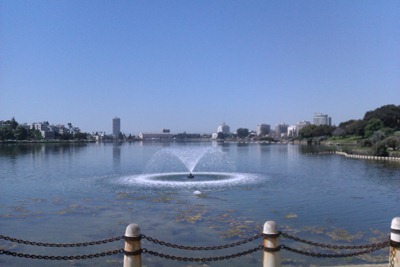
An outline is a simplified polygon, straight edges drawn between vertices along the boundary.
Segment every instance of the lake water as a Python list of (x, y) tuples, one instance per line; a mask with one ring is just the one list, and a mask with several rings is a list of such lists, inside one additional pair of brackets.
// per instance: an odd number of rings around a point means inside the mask
[[(349, 245), (373, 243), (387, 240), (392, 218), (400, 215), (400, 163), (350, 159), (335, 155), (312, 155), (308, 154), (314, 147), (287, 145), (194, 143), (137, 143), (128, 144), (36, 144), (0, 145), (0, 235), (4, 235), (37, 242), (72, 243), (100, 240), (123, 235), (128, 224), (138, 223), (143, 234), (171, 243), (192, 246), (208, 246), (221, 245), (242, 240), (260, 232), (265, 221), (274, 220), (281, 231), (303, 238), (322, 243)], [(96, 253), (122, 248), (123, 240), (99, 246), (80, 248), (49, 248), (23, 245), (0, 240), (0, 249), (30, 254), (51, 255), (75, 255)], [(339, 259), (317, 259), (282, 251), (283, 265), (288, 266), (298, 266), (370, 263), (379, 263), (387, 261), (389, 250), (384, 250), (364, 256)], [(0, 254), (0, 266), (122, 266), (123, 255), (119, 254), (98, 259), (62, 262), (22, 259)], [(243, 246), (222, 251), (198, 252), (175, 250), (158, 246), (143, 240), (142, 247), (166, 254), (190, 257), (207, 257), (233, 254), (261, 245), (263, 240), (259, 239)], [(262, 251), (244, 257), (216, 262), (210, 262), (205, 266), (261, 266)], [(143, 254), (143, 266), (204, 266), (201, 264), (171, 261)], [(317, 249), (282, 238), (280, 243), (297, 248)], [(195, 178), (188, 179), (187, 174), (192, 167)], [(193, 191), (201, 191), (199, 196)]]

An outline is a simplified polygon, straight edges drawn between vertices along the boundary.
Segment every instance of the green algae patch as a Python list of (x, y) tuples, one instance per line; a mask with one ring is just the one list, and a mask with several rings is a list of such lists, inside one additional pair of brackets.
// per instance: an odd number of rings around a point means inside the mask
[(298, 217), (298, 215), (294, 213), (290, 213), (286, 215), (285, 218), (286, 219), (294, 219)]
[(226, 231), (222, 231), (220, 234), (223, 238), (227, 239), (240, 238), (247, 238), (253, 235), (261, 230), (259, 226), (258, 228), (254, 223), (246, 222), (248, 223), (244, 222), (244, 223), (238, 220), (232, 220), (229, 226)]
[(327, 236), (334, 240), (341, 241), (351, 242), (355, 240), (361, 239), (363, 237), (363, 233), (360, 232), (355, 234), (350, 234), (347, 230), (341, 229), (333, 229), (335, 230), (326, 233)]
[(202, 206), (193, 206), (189, 208), (180, 212), (177, 217), (176, 220), (176, 222), (185, 222), (193, 224), (200, 221), (204, 220), (205, 214), (207, 214), (207, 213), (206, 209)]
[(159, 196), (155, 197), (153, 197), (149, 198), (152, 203), (170, 203), (174, 201), (177, 201), (177, 193), (165, 193)]

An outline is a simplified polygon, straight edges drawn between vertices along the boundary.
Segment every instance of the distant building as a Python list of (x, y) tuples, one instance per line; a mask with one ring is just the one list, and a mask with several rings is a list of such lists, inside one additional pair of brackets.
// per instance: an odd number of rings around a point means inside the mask
[(69, 129), (68, 129), (63, 125), (53, 125), (51, 126), (50, 126), (55, 133), (62, 135), (68, 133), (69, 133)]
[(287, 136), (290, 137), (296, 137), (298, 134), (297, 130), (297, 126), (295, 125), (291, 125), (293, 126), (289, 126), (287, 129)]
[(54, 131), (53, 131), (52, 127), (50, 127), (49, 123), (45, 122), (41, 123), (31, 123), (33, 124), (29, 127), (32, 129), (40, 131), (41, 134), (44, 139), (54, 139), (55, 135)]
[(168, 140), (172, 139), (172, 134), (168, 133), (140, 133), (138, 137), (142, 140)]
[(218, 134), (220, 132), (224, 134), (229, 134), (230, 132), (230, 127), (223, 122), (222, 124), (218, 126), (217, 131)]
[(320, 113), (314, 113), (313, 120), (313, 124), (317, 126), (324, 125), (331, 125), (331, 117), (328, 116), (328, 115)]
[(296, 124), (297, 136), (299, 135), (299, 131), (306, 126), (312, 124), (308, 121), (301, 121)]
[(286, 137), (287, 135), (288, 125), (284, 123), (280, 124), (277, 124), (275, 127), (275, 135), (277, 138)]
[(270, 125), (266, 124), (261, 124), (257, 125), (257, 127), (256, 132), (257, 136), (264, 136), (270, 133), (271, 127), (270, 129)]
[(121, 123), (120, 118), (116, 117), (114, 117), (112, 123), (113, 121), (112, 127), (113, 125), (113, 134), (114, 138), (118, 138), (121, 132)]

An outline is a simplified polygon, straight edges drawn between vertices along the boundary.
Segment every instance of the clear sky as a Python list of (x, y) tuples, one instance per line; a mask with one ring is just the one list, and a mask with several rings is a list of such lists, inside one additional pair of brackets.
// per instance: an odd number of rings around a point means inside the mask
[(240, 126), (254, 131), (257, 124), (266, 123), (273, 127), (278, 123), (294, 124), (301, 120), (311, 121), (314, 111), (330, 115), (334, 124), (353, 119), (361, 119), (365, 112), (387, 104), (400, 104), (400, 1), (339, 0), (335, 1), (240, 1), (234, 0), (86, 1), (0, 0), (0, 121), (14, 117), (19, 123), (48, 121), (52, 124), (66, 124), (70, 122), (85, 132), (104, 131), (112, 133), (112, 117), (120, 117), (122, 133), (158, 132), (163, 128), (169, 128), (173, 132), (208, 133), (215, 132), (220, 123), (226, 122), (234, 132)]

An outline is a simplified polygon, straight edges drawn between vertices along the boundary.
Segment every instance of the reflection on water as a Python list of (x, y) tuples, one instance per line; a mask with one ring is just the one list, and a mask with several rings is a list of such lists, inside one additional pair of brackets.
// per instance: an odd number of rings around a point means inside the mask
[(79, 150), (87, 147), (87, 144), (83, 143), (24, 143), (20, 144), (0, 144), (0, 157), (18, 158), (20, 156), (25, 156), (29, 155), (33, 156), (50, 155), (63, 154), (61, 155), (69, 154), (71, 155), (75, 153)]
[[(292, 145), (224, 144), (169, 144), (149, 143), (111, 144), (40, 144), (0, 145), (0, 234), (40, 242), (82, 242), (102, 239), (123, 235), (127, 224), (134, 222), (139, 224), (144, 234), (169, 242), (192, 246), (220, 245), (241, 240), (261, 231), (262, 224), (269, 219), (277, 222), (279, 230), (317, 242), (339, 244), (362, 244), (378, 242), (386, 239), (392, 217), (400, 216), (398, 206), (400, 199), (400, 163), (348, 159), (333, 155), (309, 155), (310, 146), (306, 148)], [(213, 181), (220, 183), (227, 180), (222, 186), (202, 186), (200, 195), (192, 193), (199, 187), (193, 186), (178, 186), (178, 182), (191, 182), (179, 174), (147, 173), (149, 163), (165, 165), (162, 169), (179, 169), (179, 173), (186, 173), (182, 162), (177, 159), (168, 159), (163, 150), (203, 147), (208, 145), (215, 147), (216, 154), (209, 154), (199, 162), (197, 179)], [(344, 259), (313, 259), (282, 250), (284, 265), (301, 266), (358, 263), (379, 263), (387, 260), (388, 251), (384, 250), (370, 255)], [(48, 262), (40, 260), (17, 259), (5, 256), (0, 257), (0, 266), (23, 266), (28, 264), (34, 266), (121, 266), (122, 255), (77, 262)], [(108, 244), (100, 248), (75, 248), (64, 250), (51, 250), (7, 242), (0, 240), (0, 248), (25, 253), (48, 255), (74, 255), (112, 250), (122, 247), (122, 243)], [(261, 264), (260, 252), (246, 257), (209, 264), (209, 266), (257, 266)], [(189, 265), (144, 255), (144, 265), (151, 266), (187, 266)], [(185, 256), (201, 257), (228, 255), (239, 251), (232, 250), (206, 253), (184, 252)], [(239, 248), (240, 251), (259, 246), (261, 239)], [(234, 165), (234, 169), (224, 170), (218, 165), (227, 163)], [(159, 247), (144, 242), (143, 247), (158, 251)], [(176, 186), (159, 186), (159, 182), (176, 183)], [(232, 178), (240, 178), (236, 183), (228, 180)], [(287, 246), (292, 243), (288, 240), (282, 240)], [(174, 251), (170, 254), (179, 255), (181, 251)], [(214, 158), (219, 152), (222, 160)]]
[(113, 145), (113, 166), (114, 170), (116, 173), (120, 173), (121, 161), (121, 144), (123, 143), (114, 142)]

